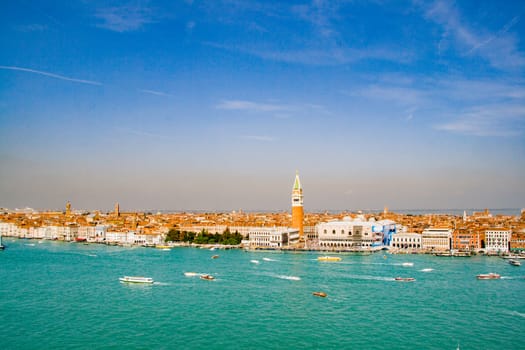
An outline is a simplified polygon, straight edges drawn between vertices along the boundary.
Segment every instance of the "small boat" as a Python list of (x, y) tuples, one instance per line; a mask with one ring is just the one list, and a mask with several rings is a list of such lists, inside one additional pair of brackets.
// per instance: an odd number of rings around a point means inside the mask
[(342, 259), (340, 257), (332, 256), (321, 256), (316, 259), (319, 261), (341, 261)]
[(0, 234), (0, 250), (4, 250), (5, 248), (5, 247), (2, 243), (2, 237)]
[(77, 237), (76, 236), (75, 241), (79, 243), (84, 242), (88, 241), (87, 240), (86, 238)]
[(323, 298), (327, 296), (328, 295), (324, 292), (313, 292), (312, 294), (315, 296), (322, 297), (323, 297)]
[(211, 275), (207, 274), (201, 274), (200, 277), (201, 279), (206, 280), (212, 280), (216, 279)]
[(219, 258), (219, 255), (214, 255), (210, 258), (215, 259)]
[(168, 245), (156, 245), (155, 248), (163, 250), (170, 250), (171, 247)]
[(414, 265), (414, 263), (410, 262), (405, 262), (401, 264), (403, 265), (402, 266), (406, 267), (410, 267)]
[(257, 260), (250, 260), (250, 262), (255, 264), (259, 264), (259, 261)]
[(514, 259), (512, 260), (521, 259), (525, 259), (525, 256), (521, 255), (505, 255), (507, 256), (502, 256), (503, 259)]
[(120, 278), (119, 277), (119, 281), (123, 283), (133, 283), (150, 284), (154, 283), (154, 282), (153, 278), (148, 277), (130, 276), (125, 276)]
[(508, 262), (510, 265), (517, 266), (521, 266), (521, 262), (517, 260), (511, 259), (509, 259)]
[(498, 274), (494, 273), (490, 273), (488, 274), (481, 274), (477, 275), (477, 279), (483, 279), (481, 280), (492, 279), (499, 279), (502, 277)]
[(415, 281), (415, 278), (409, 277), (397, 277), (396, 276), (395, 281), (402, 282), (411, 282)]

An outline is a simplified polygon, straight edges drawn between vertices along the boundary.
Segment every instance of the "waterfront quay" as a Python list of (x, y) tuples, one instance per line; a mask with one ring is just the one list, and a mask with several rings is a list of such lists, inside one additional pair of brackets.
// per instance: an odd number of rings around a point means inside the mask
[(292, 214), (288, 212), (249, 212), (237, 211), (217, 213), (187, 212), (164, 213), (140, 212), (121, 212), (117, 204), (112, 212), (73, 210), (68, 202), (64, 211), (11, 210), (0, 209), (0, 236), (44, 240), (70, 241), (130, 246), (189, 246), (212, 247), (221, 245), (213, 242), (207, 244), (201, 240), (201, 244), (182, 238), (170, 239), (170, 232), (193, 233), (194, 238), (204, 234), (219, 236), (227, 232), (241, 236), (243, 241), (234, 247), (253, 249), (324, 251), (340, 252), (377, 251), (385, 248), (398, 253), (435, 253), (452, 251), (492, 254), (504, 254), (525, 249), (525, 211), (521, 210), (521, 215), (493, 215), (487, 210), (460, 215), (444, 214), (407, 214), (384, 211), (366, 213), (345, 211), (337, 213), (324, 212), (316, 213), (304, 213), (302, 237), (298, 235), (299, 231), (292, 227)]

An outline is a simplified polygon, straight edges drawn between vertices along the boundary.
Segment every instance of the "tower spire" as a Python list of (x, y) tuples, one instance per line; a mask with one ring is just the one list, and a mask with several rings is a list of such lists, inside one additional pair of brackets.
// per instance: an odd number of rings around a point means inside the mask
[(293, 188), (293, 191), (301, 191), (302, 193), (302, 189), (299, 177), (299, 173), (297, 169), (296, 171), (296, 175)]
[(303, 193), (298, 171), (296, 171), (296, 174), (293, 187), (292, 194), (292, 227), (299, 230), (300, 239), (302, 240), (304, 231), (303, 227), (304, 221), (303, 196)]

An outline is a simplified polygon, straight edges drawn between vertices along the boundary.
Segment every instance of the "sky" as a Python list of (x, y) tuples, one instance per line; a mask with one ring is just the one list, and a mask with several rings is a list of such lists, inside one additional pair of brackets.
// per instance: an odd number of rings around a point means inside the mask
[(525, 5), (524, 1), (320, 0), (306, 1), (204, 0), (99, 1), (95, 0), (42, 1), (22, 0), (3, 2), (0, 19), (0, 208), (62, 209), (69, 200), (74, 209), (110, 209), (118, 201), (122, 210), (160, 209), (169, 210), (289, 210), (295, 171), (300, 173), (306, 211), (333, 210), (473, 208), (525, 208)]

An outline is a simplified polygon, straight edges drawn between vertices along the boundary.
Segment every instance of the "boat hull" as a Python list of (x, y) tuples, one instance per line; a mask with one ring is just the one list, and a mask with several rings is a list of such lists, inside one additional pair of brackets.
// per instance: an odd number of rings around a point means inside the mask
[(475, 276), (480, 280), (486, 280), (499, 279), (502, 277), (499, 274), (491, 273), (487, 274), (482, 274)]
[(119, 280), (121, 283), (125, 283), (144, 284), (153, 284), (154, 282), (155, 281), (151, 278), (145, 277), (127, 276), (126, 276), (119, 278)]

